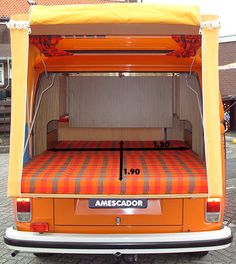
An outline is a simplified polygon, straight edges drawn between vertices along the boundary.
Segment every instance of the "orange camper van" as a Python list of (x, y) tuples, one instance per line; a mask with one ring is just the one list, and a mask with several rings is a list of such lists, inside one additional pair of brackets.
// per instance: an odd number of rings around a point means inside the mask
[(6, 229), (5, 242), (13, 252), (32, 252), (39, 256), (44, 253), (121, 254), (189, 252), (205, 252), (228, 247), (232, 240), (231, 229), (223, 225), (225, 203), (224, 134), (223, 111), (218, 82), (218, 17), (211, 15), (201, 15), (198, 7), (189, 5), (135, 4), (105, 4), (99, 5), (32, 6), (29, 15), (17, 15), (12, 17), (8, 25), (11, 32), (12, 64), (12, 112), (8, 195), (14, 202), (15, 226)]

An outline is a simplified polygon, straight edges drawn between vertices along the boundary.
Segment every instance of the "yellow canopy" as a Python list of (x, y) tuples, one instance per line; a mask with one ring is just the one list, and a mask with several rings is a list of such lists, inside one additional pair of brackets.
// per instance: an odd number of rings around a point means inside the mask
[[(61, 6), (51, 7), (33, 6), (30, 15), (30, 26), (33, 34), (50, 34), (54, 35), (61, 34), (105, 34), (108, 32), (112, 35), (128, 34), (133, 35), (161, 34), (169, 35), (177, 33), (180, 34), (198, 34), (200, 22), (200, 17), (198, 8), (193, 6), (159, 5), (124, 4), (120, 5), (103, 5)], [(18, 23), (13, 21), (11, 30), (12, 66), (12, 105), (10, 161), (8, 195), (14, 197), (21, 195), (20, 185), (22, 172), (23, 154), (25, 137), (26, 111), (26, 100), (27, 94), (32, 88), (33, 58), (29, 48), (29, 34), (27, 21), (21, 21)], [(213, 26), (215, 22), (212, 23), (204, 21), (202, 45), (202, 75), (205, 148), (208, 176), (209, 188), (209, 196), (214, 197), (222, 197), (222, 163), (219, 104), (218, 63), (218, 28)], [(215, 19), (214, 17), (208, 18), (205, 19)]]
[(222, 147), (220, 111), (220, 104), (219, 100), (220, 96), (219, 86), (218, 63), (218, 29), (216, 28), (210, 30), (206, 28), (203, 28), (202, 37), (202, 80), (203, 98), (204, 128), (205, 150), (207, 173), (208, 177), (208, 181), (209, 195), (213, 197), (221, 197), (223, 188), (222, 173), (224, 170), (222, 162), (222, 156), (221, 147)]
[(12, 93), (11, 124), (10, 145), (10, 149), (8, 186), (8, 194), (11, 196), (19, 196), (21, 191), (21, 178), (23, 166), (23, 157), (25, 134), (26, 105), (28, 72), (27, 74), (28, 64), (29, 41), (28, 30), (24, 29), (19, 30), (15, 29), (11, 29), (11, 41), (12, 63)]
[(32, 7), (30, 14), (30, 22), (32, 33), (38, 35), (43, 34), (76, 35), (74, 34), (86, 35), (90, 34), (95, 35), (104, 34), (108, 35), (119, 34), (137, 34), (141, 35), (162, 34), (166, 35), (175, 34), (198, 34), (200, 22), (200, 14), (198, 6), (188, 5), (174, 5), (152, 4), (101, 4), (99, 5), (79, 5), (57, 6), (40, 6), (36, 5)]

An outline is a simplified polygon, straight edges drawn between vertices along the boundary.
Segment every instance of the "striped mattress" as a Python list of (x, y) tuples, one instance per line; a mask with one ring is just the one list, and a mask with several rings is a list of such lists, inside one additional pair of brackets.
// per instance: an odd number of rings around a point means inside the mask
[(22, 193), (47, 194), (67, 194), (100, 195), (150, 195), (173, 194), (196, 194), (207, 193), (208, 189), (207, 184), (207, 177), (205, 164), (192, 150), (188, 149), (184, 143), (180, 141), (168, 141), (167, 147), (162, 147), (163, 142), (155, 142), (147, 141), (143, 142), (131, 141), (124, 142), (112, 141), (102, 141), (98, 142), (90, 141), (64, 141), (58, 143), (53, 149), (48, 150), (32, 159), (24, 166), (23, 171), (21, 187)]

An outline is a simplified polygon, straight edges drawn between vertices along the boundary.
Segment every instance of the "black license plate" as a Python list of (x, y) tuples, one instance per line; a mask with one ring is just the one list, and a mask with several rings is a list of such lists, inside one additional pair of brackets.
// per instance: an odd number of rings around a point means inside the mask
[(104, 199), (98, 198), (100, 199), (89, 199), (89, 208), (147, 208), (148, 204), (148, 200), (146, 199)]

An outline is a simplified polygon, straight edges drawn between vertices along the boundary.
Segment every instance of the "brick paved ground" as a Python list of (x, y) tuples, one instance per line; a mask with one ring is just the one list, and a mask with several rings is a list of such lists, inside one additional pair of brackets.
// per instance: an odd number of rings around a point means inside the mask
[[(1, 185), (0, 192), (0, 263), (9, 263), (7, 264), (20, 263), (24, 264), (31, 263), (47, 263), (52, 264), (52, 263), (91, 264), (109, 264), (118, 263), (122, 264), (126, 263), (123, 259), (118, 260), (112, 256), (103, 256), (73, 255), (55, 255), (49, 258), (39, 259), (31, 254), (20, 254), (13, 258), (10, 256), (10, 252), (4, 244), (2, 238), (5, 232), (6, 228), (12, 225), (14, 221), (12, 216), (11, 201), (6, 198), (8, 161), (8, 154), (0, 154), (0, 181)], [(236, 234), (234, 241), (230, 247), (224, 250), (209, 253), (207, 256), (201, 258), (197, 257), (192, 254), (185, 254), (141, 255), (139, 256), (138, 263), (147, 264), (178, 264), (182, 263), (209, 264), (229, 264), (236, 264)], [(228, 220), (236, 213), (236, 179), (235, 178), (227, 180), (227, 205), (225, 219)], [(233, 167), (236, 151), (236, 145), (231, 145), (227, 149), (230, 155), (229, 164)], [(234, 235), (236, 231), (236, 215), (230, 226)], [(233, 172), (232, 168), (229, 171)], [(236, 162), (235, 167), (236, 169)]]

